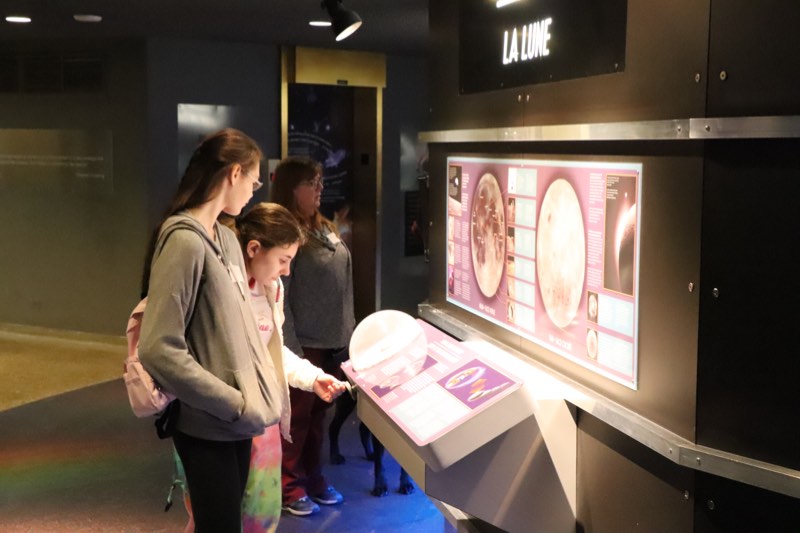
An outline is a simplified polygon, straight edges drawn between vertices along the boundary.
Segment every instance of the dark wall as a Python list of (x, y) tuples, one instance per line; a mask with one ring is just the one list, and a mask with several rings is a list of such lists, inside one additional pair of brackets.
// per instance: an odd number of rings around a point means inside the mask
[(797, 3), (780, 0), (767, 0), (756, 3), (745, 0), (727, 0), (723, 2), (712, 2), (711, 21), (709, 40), (708, 101), (708, 116), (787, 115), (800, 115), (800, 99), (796, 88), (800, 82), (800, 64), (797, 60), (797, 51), (800, 44), (796, 29), (800, 23), (800, 8)]
[(697, 443), (800, 470), (800, 428), (792, 421), (800, 409), (800, 397), (797, 393), (797, 333), (794, 328), (800, 319), (800, 279), (797, 275), (797, 258), (800, 254), (800, 218), (797, 211), (797, 202), (800, 195), (800, 163), (797, 158), (800, 142), (793, 140), (771, 140), (714, 142), (707, 149), (704, 190), (702, 282), (698, 379)]
[[(178, 104), (199, 104), (243, 107), (249, 117), (245, 125), (234, 124), (257, 141), (268, 158), (280, 158), (280, 54), (277, 46), (154, 39), (147, 44), (148, 64), (147, 96), (148, 100), (148, 227), (156, 227), (180, 179), (178, 167)], [(268, 193), (265, 186), (254, 200), (266, 200)]]
[[(796, 393), (796, 338), (794, 327), (800, 315), (796, 301), (800, 283), (796, 273), (800, 224), (797, 214), (800, 134), (796, 130), (792, 138), (715, 140), (706, 142), (703, 194), (702, 275), (698, 385), (697, 443), (797, 470), (800, 466), (800, 432), (793, 420), (800, 409), (800, 398)], [(800, 34), (795, 30), (800, 19), (800, 4), (775, 0), (757, 4), (740, 0), (712, 3), (710, 34), (708, 116), (793, 116), (800, 112), (800, 98), (797, 91), (800, 75), (796, 52), (800, 47)]]
[(695, 471), (679, 466), (587, 413), (579, 412), (578, 455), (577, 512), (576, 533), (625, 532), (637, 531), (686, 533), (693, 530)]
[(406, 191), (418, 190), (417, 170), (426, 149), (417, 142), (418, 132), (426, 130), (428, 109), (426, 63), (425, 58), (390, 56), (387, 60), (387, 86), (384, 92), (383, 123), (383, 176), (381, 205), (382, 213), (381, 244), (379, 274), (380, 285), (379, 304), (380, 309), (398, 309), (416, 316), (416, 305), (427, 298), (428, 265), (422, 255), (404, 256), (404, 239), (405, 231), (404, 200)]
[(755, 532), (788, 533), (797, 531), (797, 519), (800, 514), (800, 500), (678, 465), (582, 411), (578, 421), (578, 517), (576, 524), (576, 533), (646, 531), (713, 533), (750, 533)]

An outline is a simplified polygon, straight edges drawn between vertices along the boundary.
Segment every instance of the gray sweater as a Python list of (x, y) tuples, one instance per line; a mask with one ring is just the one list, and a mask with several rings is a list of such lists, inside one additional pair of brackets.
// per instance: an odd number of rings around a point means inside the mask
[(200, 438), (223, 441), (245, 439), (261, 434), (265, 427), (279, 421), (281, 396), (272, 360), (267, 356), (250, 308), (249, 293), (242, 277), (235, 275), (236, 269), (245, 272), (241, 250), (232, 231), (216, 223), (219, 245), (210, 238), (200, 223), (186, 214), (179, 214), (168, 219), (163, 225), (153, 259), (147, 304), (142, 323), (139, 354), (143, 366), (164, 389), (174, 394), (182, 402), (177, 429), (186, 434)]
[(282, 278), (286, 292), (284, 308), (286, 318), (283, 326), (284, 340), (287, 347), (297, 354), (302, 354), (301, 346), (325, 349), (335, 349), (347, 347), (355, 326), (353, 299), (353, 287), (351, 255), (346, 245), (335, 237), (332, 241), (321, 233), (310, 237), (308, 242), (299, 250), (292, 263), (290, 276)]

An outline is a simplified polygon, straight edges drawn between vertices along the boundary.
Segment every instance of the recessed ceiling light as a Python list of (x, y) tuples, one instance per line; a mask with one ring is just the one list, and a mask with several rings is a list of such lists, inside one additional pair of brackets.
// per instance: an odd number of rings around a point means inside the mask
[(328, 21), (311, 21), (310, 20), (309, 25), (317, 27), (330, 27), (332, 22)]
[(73, 14), (73, 18), (75, 21), (87, 23), (96, 23), (102, 21), (102, 16), (98, 15), (90, 14)]
[(10, 23), (30, 23), (32, 19), (30, 18), (31, 17), (14, 15), (15, 16), (7, 16), (6, 15), (5, 20)]

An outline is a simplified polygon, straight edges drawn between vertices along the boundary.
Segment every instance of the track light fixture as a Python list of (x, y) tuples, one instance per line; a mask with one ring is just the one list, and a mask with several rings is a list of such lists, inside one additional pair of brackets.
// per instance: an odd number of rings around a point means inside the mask
[(351, 10), (345, 8), (342, 4), (342, 0), (323, 0), (322, 7), (326, 10), (330, 17), (332, 26), (336, 41), (340, 41), (346, 38), (356, 31), (362, 24), (362, 20), (358, 14)]

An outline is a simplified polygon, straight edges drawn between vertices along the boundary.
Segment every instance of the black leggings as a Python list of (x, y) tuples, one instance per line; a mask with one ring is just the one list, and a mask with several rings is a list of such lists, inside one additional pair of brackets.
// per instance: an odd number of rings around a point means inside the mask
[(240, 533), (242, 525), (241, 506), (248, 476), (252, 439), (236, 441), (211, 441), (176, 432), (173, 437), (174, 445), (182, 462), (186, 476), (194, 519), (196, 533)]

